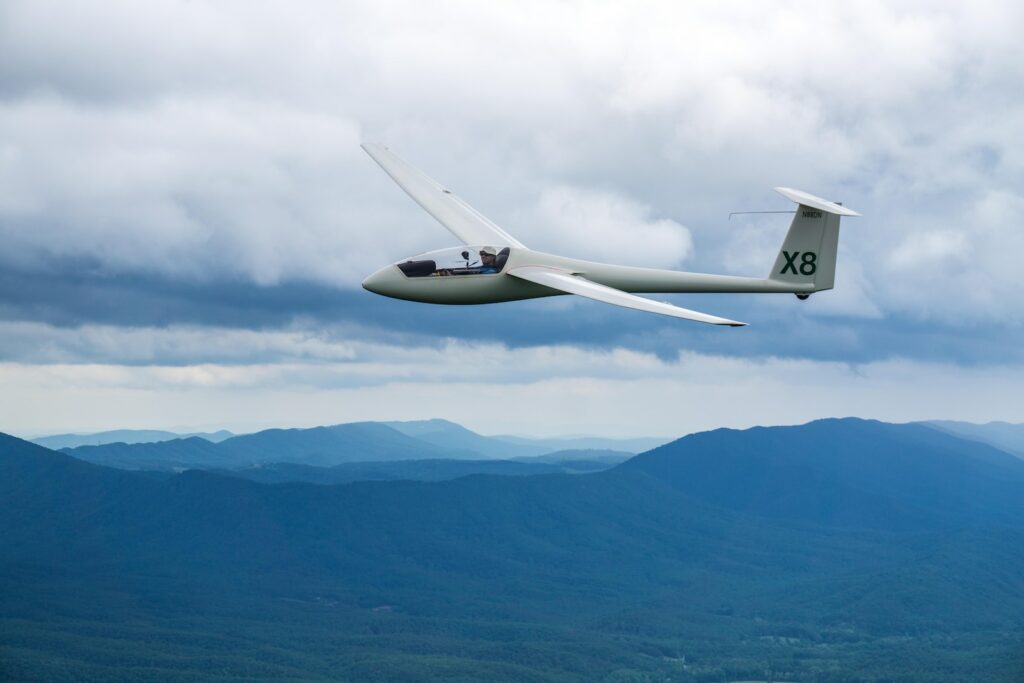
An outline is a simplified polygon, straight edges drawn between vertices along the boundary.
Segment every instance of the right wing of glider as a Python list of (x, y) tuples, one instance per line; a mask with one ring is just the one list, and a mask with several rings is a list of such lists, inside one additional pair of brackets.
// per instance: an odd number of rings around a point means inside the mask
[(383, 145), (374, 143), (360, 145), (408, 195), (452, 233), (466, 244), (471, 245), (508, 246), (521, 248), (525, 246), (451, 192), (416, 168), (396, 155)]
[(614, 305), (705, 323), (738, 327), (746, 325), (745, 323), (714, 316), (641, 297), (610, 287), (599, 284), (569, 272), (541, 266), (521, 266), (506, 271), (509, 275), (554, 289)]

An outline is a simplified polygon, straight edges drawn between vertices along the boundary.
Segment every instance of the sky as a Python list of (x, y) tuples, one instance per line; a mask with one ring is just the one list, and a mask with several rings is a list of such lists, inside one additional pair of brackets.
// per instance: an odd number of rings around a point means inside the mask
[[(1024, 421), (1024, 40), (1024, 6), (1010, 2), (509, 2), (64, 2), (5, 0), (0, 9), (0, 431), (24, 436), (128, 428), (251, 430), (372, 420), (447, 418), (484, 433), (676, 436), (709, 427), (799, 423), (820, 417), (853, 415), (896, 421), (943, 419)], [(531, 248), (598, 261), (765, 277), (788, 227), (788, 214), (728, 215), (731, 211), (792, 209), (771, 187), (788, 185), (843, 203), (864, 215), (843, 221), (835, 289), (801, 302), (788, 295), (663, 295), (675, 304), (751, 323), (740, 329), (707, 326), (567, 297), (486, 306), (452, 307), (389, 300), (361, 290), (360, 281), (384, 264), (458, 241), (412, 202), (358, 147), (380, 141), (436, 178)]]

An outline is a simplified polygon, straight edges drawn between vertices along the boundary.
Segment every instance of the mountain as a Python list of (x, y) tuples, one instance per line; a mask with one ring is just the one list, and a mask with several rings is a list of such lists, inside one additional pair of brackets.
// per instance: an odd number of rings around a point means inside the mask
[(162, 477), (96, 466), (10, 437), (0, 438), (0, 645), (0, 679), (142, 679), (537, 680), (737, 680), (953, 682), (1021, 680), (1024, 580), (1024, 462), (997, 450), (918, 425), (891, 425), (861, 420), (830, 420), (799, 426), (694, 434), (595, 474), (512, 477), (477, 475), (439, 482), (392, 481), (323, 486), (295, 483), (268, 485), (196, 470)]
[(981, 424), (953, 421), (932, 421), (921, 423), (963, 438), (988, 444), (1024, 459), (1024, 424), (1016, 424), (1004, 422), (992, 422)]
[[(145, 435), (173, 435), (169, 432), (106, 432), (109, 438), (120, 435), (132, 440), (127, 441), (58, 448), (70, 455), (93, 463), (125, 469), (167, 470), (244, 468), (259, 464), (291, 463), (317, 467), (331, 467), (344, 463), (430, 459), (435, 460), (519, 459), (549, 455), (554, 449), (545, 441), (514, 443), (499, 438), (482, 436), (454, 423), (438, 419), (407, 422), (362, 422), (307, 429), (271, 429), (214, 441), (201, 435), (181, 438), (144, 440)], [(562, 454), (546, 462), (581, 456), (561, 449)], [(58, 437), (52, 437), (54, 445), (64, 442)], [(608, 440), (591, 440), (602, 444)], [(550, 443), (563, 444), (561, 439)], [(589, 469), (604, 469), (592, 465)]]
[(505, 459), (536, 456), (548, 453), (551, 449), (539, 444), (524, 444), (512, 443), (500, 438), (482, 436), (455, 423), (440, 419), (416, 421), (390, 422), (382, 423), (408, 436), (423, 440), (440, 447), (460, 449), (477, 452), (494, 458)]
[(440, 481), (473, 475), (523, 476), (545, 474), (596, 472), (608, 469), (632, 456), (611, 451), (567, 451), (544, 456), (513, 460), (441, 460), (429, 459), (343, 463), (330, 467), (318, 467), (295, 463), (269, 463), (234, 469), (210, 470), (216, 473), (262, 483), (302, 482), (331, 485), (363, 481)]
[(133, 470), (176, 470), (192, 468), (231, 467), (237, 462), (222, 446), (198, 437), (185, 438), (147, 443), (112, 443), (94, 446), (86, 445), (70, 448), (61, 448), (62, 452), (84, 461), (105, 466)]
[(580, 462), (584, 461), (596, 463), (605, 463), (609, 465), (616, 465), (633, 457), (633, 453), (625, 451), (619, 451), (604, 449), (567, 449), (548, 453), (531, 458), (524, 458), (522, 460), (563, 464), (573, 462)]
[(535, 438), (505, 435), (483, 436), (452, 422), (441, 419), (383, 423), (407, 435), (428, 441), (440, 446), (462, 448), (487, 454), (491, 457), (512, 459), (544, 455), (557, 451), (582, 450), (609, 450), (633, 454), (649, 450), (665, 443), (667, 439), (653, 438), (614, 439), (583, 436), (575, 437)]
[(422, 459), (481, 459), (480, 453), (454, 448), (445, 448), (403, 434), (380, 423), (365, 422), (307, 429), (271, 429), (251, 434), (236, 436), (215, 444), (199, 438), (191, 438), (144, 444), (109, 444), (98, 446), (82, 446), (61, 451), (74, 457), (98, 464), (127, 469), (146, 469), (173, 470), (187, 468), (234, 468), (274, 462), (299, 463), (316, 467), (328, 467), (346, 462), (383, 461)]
[(213, 432), (190, 433), (182, 434), (167, 431), (153, 430), (129, 430), (125, 429), (87, 434), (62, 434), (31, 439), (33, 443), (55, 450), (66, 448), (73, 448), (85, 445), (99, 445), (119, 443), (129, 444), (158, 442), (196, 437), (216, 443), (234, 436), (231, 432), (224, 430)]
[[(263, 483), (303, 482), (321, 484), (340, 484), (361, 481), (393, 481), (398, 480), (439, 481), (480, 474), (515, 476), (562, 473), (570, 470), (557, 464), (525, 461), (499, 460), (440, 460), (422, 459), (414, 460), (343, 463), (332, 467), (315, 467), (294, 463), (271, 463), (230, 470), (218, 470), (217, 473)], [(607, 469), (610, 465), (605, 464), (597, 469)]]
[(220, 449), (230, 453), (236, 463), (283, 462), (295, 462), (316, 466), (332, 466), (345, 462), (426, 459), (479, 459), (481, 454), (464, 448), (439, 446), (404, 434), (381, 423), (361, 422), (306, 429), (271, 429), (252, 434), (234, 437), (219, 444)]
[(629, 460), (619, 468), (640, 470), (662, 480), (687, 495), (724, 508), (748, 514), (831, 526), (894, 529), (910, 529), (980, 523), (1024, 525), (1024, 461), (987, 445), (956, 438), (919, 424), (897, 425), (855, 419), (819, 421), (797, 427), (756, 428), (743, 431), (725, 429), (691, 435)]
[(666, 443), (670, 439), (662, 438), (636, 438), (618, 439), (584, 436), (572, 437), (537, 438), (506, 435), (488, 437), (517, 445), (534, 447), (546, 453), (555, 451), (574, 450), (609, 450), (626, 452), (635, 454), (650, 450)]

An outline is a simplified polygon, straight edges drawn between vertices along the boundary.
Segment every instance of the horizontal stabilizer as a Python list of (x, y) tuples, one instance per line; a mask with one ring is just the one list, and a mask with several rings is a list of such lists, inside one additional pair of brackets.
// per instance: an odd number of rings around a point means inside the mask
[(522, 266), (506, 271), (509, 275), (567, 293), (581, 296), (613, 305), (705, 323), (738, 327), (747, 324), (675, 306), (669, 303), (655, 301), (597, 283), (567, 271), (541, 266)]
[(840, 216), (860, 216), (860, 214), (839, 204), (823, 199), (802, 191), (784, 187), (775, 187), (774, 189), (783, 196), (798, 204)]

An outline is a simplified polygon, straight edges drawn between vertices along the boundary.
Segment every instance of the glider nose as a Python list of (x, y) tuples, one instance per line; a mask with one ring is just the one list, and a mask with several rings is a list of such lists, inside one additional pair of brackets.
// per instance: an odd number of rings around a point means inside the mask
[(362, 282), (362, 287), (368, 291), (381, 295), (388, 296), (392, 294), (395, 272), (395, 267), (390, 265), (380, 269), (369, 276)]

